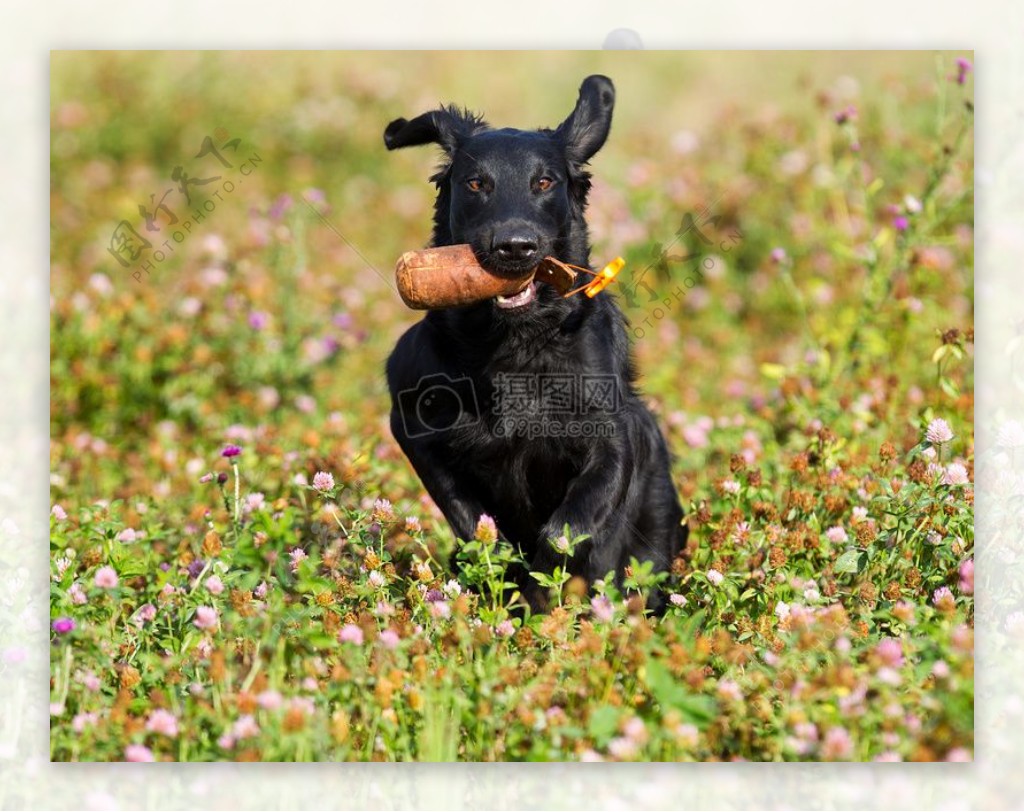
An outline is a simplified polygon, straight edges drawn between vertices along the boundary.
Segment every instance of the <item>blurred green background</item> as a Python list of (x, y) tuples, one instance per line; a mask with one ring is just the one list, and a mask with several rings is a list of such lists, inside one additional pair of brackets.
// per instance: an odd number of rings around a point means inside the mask
[[(54, 304), (54, 434), (85, 429), (129, 447), (141, 442), (163, 418), (184, 418), (193, 429), (216, 430), (262, 413), (273, 422), (279, 416), (257, 392), (270, 385), (287, 404), (303, 393), (314, 396), (321, 416), (337, 410), (379, 429), (388, 409), (381, 369), (395, 338), (420, 316), (405, 309), (390, 285), (395, 257), (428, 241), (433, 187), (426, 181), (440, 158), (433, 146), (387, 154), (381, 136), (387, 122), (453, 101), (485, 114), (493, 126), (555, 126), (571, 111), (581, 79), (595, 71), (613, 77), (618, 96), (611, 138), (592, 163), (596, 178), (590, 215), (595, 263), (623, 254), (630, 274), (648, 266), (659, 247), (670, 243), (682, 216), (708, 205), (721, 235), (742, 234), (726, 255), (698, 243), (676, 246), (676, 257), (698, 251), (714, 268), (685, 304), (635, 344), (649, 390), (667, 410), (714, 411), (722, 401), (763, 391), (758, 364), (793, 362), (807, 349), (797, 326), (805, 315), (827, 347), (829, 330), (853, 324), (859, 303), (837, 294), (856, 291), (866, 272), (856, 251), (872, 237), (872, 223), (925, 183), (947, 129), (952, 54), (923, 52), (53, 52), (51, 97), (51, 288)], [(172, 188), (166, 200), (182, 220), (198, 207), (185, 205), (170, 176), (178, 165), (198, 178), (220, 170), (212, 156), (195, 159), (203, 138), (214, 133), (240, 139), (237, 155), (259, 154), (263, 162), (140, 283), (106, 251), (114, 228), (124, 218), (141, 228), (138, 206)], [(946, 305), (963, 317), (971, 311), (971, 285), (955, 273), (950, 280), (926, 279), (903, 297), (941, 291), (942, 309), (924, 308), (913, 329), (926, 336), (946, 322)], [(325, 364), (307, 364), (302, 344), (322, 340), (343, 345)], [(942, 190), (971, 207), (970, 165)], [(859, 156), (834, 115), (855, 106)], [(782, 245), (793, 258), (792, 281), (771, 267), (770, 251)], [(253, 311), (270, 323), (257, 337), (247, 323)], [(650, 316), (649, 308), (625, 304), (635, 325)], [(323, 220), (300, 199), (323, 195)], [(863, 191), (879, 177), (885, 183), (869, 202)], [(102, 301), (102, 316), (82, 299)], [(331, 334), (334, 318), (350, 326)], [(892, 349), (877, 341), (878, 358)], [(791, 294), (794, 280), (806, 301)], [(656, 285), (675, 288), (669, 275)]]

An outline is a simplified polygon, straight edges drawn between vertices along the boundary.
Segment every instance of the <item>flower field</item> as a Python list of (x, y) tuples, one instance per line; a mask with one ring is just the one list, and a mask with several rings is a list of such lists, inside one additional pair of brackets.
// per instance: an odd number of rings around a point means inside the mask
[[(974, 736), (973, 86), (970, 54), (787, 54), (557, 53), (495, 54), (138, 53), (54, 54), (51, 69), (51, 758), (62, 761), (972, 761)], [(690, 520), (690, 543), (663, 584), (641, 567), (627, 574), (628, 593), (555, 577), (551, 612), (530, 617), (506, 604), (503, 568), (516, 557), (482, 516), (474, 539), (456, 541), (389, 433), (384, 361), (400, 333), (416, 320), (392, 289), (393, 260), (429, 239), (435, 154), (383, 150), (384, 124), (451, 100), (485, 112), (496, 125), (553, 126), (570, 111), (580, 79), (596, 71), (614, 78), (620, 100), (608, 145), (596, 158), (589, 219), (596, 263), (622, 255), (627, 265), (615, 294), (631, 322), (641, 388), (669, 438), (675, 480)], [(642, 593), (658, 585), (671, 596), (664, 618), (646, 617)]]

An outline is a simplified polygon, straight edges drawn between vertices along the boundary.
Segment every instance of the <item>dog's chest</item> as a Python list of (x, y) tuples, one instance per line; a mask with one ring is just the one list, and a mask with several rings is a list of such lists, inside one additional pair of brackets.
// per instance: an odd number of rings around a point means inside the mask
[(517, 528), (528, 536), (540, 527), (563, 499), (571, 482), (581, 469), (586, 456), (586, 450), (578, 438), (567, 438), (564, 431), (553, 430), (550, 422), (535, 422), (521, 418), (511, 420), (495, 417), (484, 417), (478, 424), (462, 427), (451, 435), (452, 445), (459, 467), (469, 474), (476, 487), (486, 496), (486, 503), (503, 521), (501, 526), (508, 529)]
[(479, 406), (478, 414), (470, 417), (450, 435), (450, 441), (457, 458), (494, 497), (508, 507), (542, 516), (559, 503), (573, 476), (581, 469), (587, 453), (588, 431), (580, 430), (583, 375), (573, 370), (577, 363), (575, 358), (553, 352), (538, 352), (527, 359), (496, 360), (472, 378)]

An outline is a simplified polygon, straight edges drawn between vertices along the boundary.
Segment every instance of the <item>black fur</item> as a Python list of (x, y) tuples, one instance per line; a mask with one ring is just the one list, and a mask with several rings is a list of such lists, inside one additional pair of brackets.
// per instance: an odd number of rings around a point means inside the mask
[[(431, 312), (402, 336), (386, 365), (392, 400), (391, 427), (395, 437), (459, 539), (471, 539), (481, 514), (492, 515), (502, 536), (518, 546), (528, 560), (527, 570), (550, 572), (563, 559), (547, 540), (562, 535), (564, 525), (591, 536), (570, 562), (570, 570), (592, 582), (613, 572), (619, 585), (631, 557), (654, 562), (656, 571), (665, 571), (687, 538), (682, 509), (670, 476), (668, 448), (655, 420), (637, 394), (625, 319), (610, 294), (562, 298), (552, 287), (538, 285), (535, 301), (517, 309), (501, 309), (494, 300)], [(519, 276), (547, 254), (577, 266), (591, 267), (584, 211), (591, 180), (584, 166), (606, 141), (611, 122), (615, 88), (607, 77), (592, 76), (583, 82), (575, 109), (556, 130), (492, 129), (480, 118), (450, 106), (389, 124), (383, 138), (388, 149), (436, 142), (445, 152), (445, 163), (432, 178), (436, 186), (433, 245), (470, 243), (481, 262), (493, 272)], [(501, 373), (567, 376), (564, 380), (596, 375), (615, 382), (619, 402), (584, 414), (578, 407), (549, 418), (560, 423), (603, 425), (604, 437), (508, 436), (493, 408)], [(512, 574), (534, 610), (543, 607), (546, 598), (525, 571)], [(527, 398), (522, 417), (536, 419), (537, 398)], [(651, 608), (662, 608), (662, 595), (654, 594)]]

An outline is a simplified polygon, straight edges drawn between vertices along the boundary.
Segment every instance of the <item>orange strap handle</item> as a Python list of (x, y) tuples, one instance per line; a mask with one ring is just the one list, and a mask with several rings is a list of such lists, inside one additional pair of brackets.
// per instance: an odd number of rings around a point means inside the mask
[(578, 270), (591, 274), (594, 278), (586, 285), (577, 288), (565, 294), (566, 297), (582, 291), (587, 297), (592, 298), (602, 291), (614, 280), (625, 264), (625, 260), (621, 257), (617, 257), (606, 265), (598, 274), (587, 269), (570, 266)]
[(625, 261), (622, 257), (618, 257), (608, 263), (596, 278), (585, 288), (584, 292), (588, 297), (592, 298), (607, 287), (610, 284), (625, 265)]

